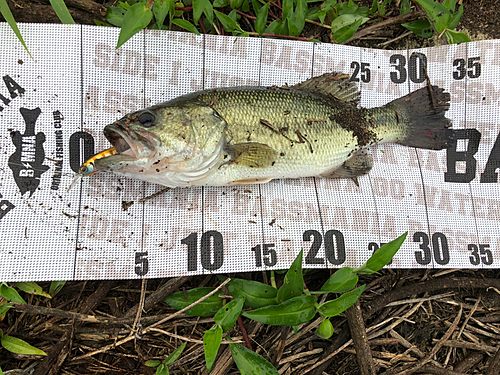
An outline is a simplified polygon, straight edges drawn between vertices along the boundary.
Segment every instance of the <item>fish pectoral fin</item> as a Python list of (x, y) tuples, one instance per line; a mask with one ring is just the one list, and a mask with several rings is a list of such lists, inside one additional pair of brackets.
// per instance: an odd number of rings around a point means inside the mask
[(238, 180), (228, 183), (228, 185), (243, 185), (258, 184), (262, 184), (270, 182), (270, 181), (274, 179), (271, 177), (269, 178), (251, 178)]
[(368, 173), (372, 169), (373, 165), (373, 161), (372, 156), (364, 150), (360, 150), (362, 151), (357, 151), (339, 167), (330, 171), (325, 172), (320, 175), (321, 177), (330, 178), (354, 178)]
[(334, 72), (330, 73), (327, 73), (317, 77), (312, 78), (296, 85), (293, 88), (314, 93), (319, 93), (331, 98), (332, 99), (350, 103), (356, 105), (360, 103), (360, 92), (356, 83), (350, 80), (350, 76), (348, 74)]
[(277, 152), (269, 146), (261, 143), (250, 142), (248, 143), (244, 143), (226, 146), (226, 150), (231, 156), (231, 161), (245, 167), (256, 168), (266, 168), (272, 166), (277, 157)]

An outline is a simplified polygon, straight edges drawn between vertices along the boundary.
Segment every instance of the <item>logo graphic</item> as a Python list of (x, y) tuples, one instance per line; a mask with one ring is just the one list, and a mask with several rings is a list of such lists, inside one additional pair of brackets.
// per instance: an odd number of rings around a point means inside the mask
[(45, 157), (45, 152), (42, 145), (45, 141), (45, 135), (41, 132), (35, 134), (35, 124), (41, 112), (40, 108), (36, 108), (31, 110), (26, 108), (21, 108), (20, 111), (25, 123), (25, 131), (23, 135), (18, 131), (12, 132), (11, 137), (16, 150), (9, 158), (9, 166), (12, 171), (16, 183), (20, 190), (22, 195), (29, 191), (31, 197), (40, 184), (40, 176), (50, 168), (43, 164)]

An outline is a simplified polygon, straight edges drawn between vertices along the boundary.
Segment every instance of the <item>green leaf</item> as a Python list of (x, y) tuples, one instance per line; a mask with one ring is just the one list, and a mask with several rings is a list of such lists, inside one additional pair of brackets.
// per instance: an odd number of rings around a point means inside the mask
[(282, 22), (280, 19), (276, 19), (270, 24), (269, 24), (264, 32), (264, 33), (277, 34), (281, 34)]
[(277, 304), (276, 298), (278, 290), (266, 284), (255, 281), (240, 279), (232, 279), (226, 286), (230, 294), (235, 298), (244, 298), (245, 300), (244, 305), (253, 309), (259, 308), (265, 306)]
[(39, 285), (34, 282), (16, 282), (15, 285), (17, 287), (21, 290), (29, 294), (33, 294), (43, 296), (47, 298), (52, 298), (51, 295), (43, 291), (43, 290)]
[[(187, 5), (184, 5), (182, 1), (178, 0), (176, 3), (175, 0), (174, 1), (174, 16), (181, 17), (184, 13), (184, 11), (180, 10), (175, 10), (175, 7), (182, 8), (186, 6)], [(189, 0), (185, 0), (186, 3)]]
[(26, 304), (24, 300), (15, 289), (10, 287), (6, 284), (1, 282), (0, 287), (0, 295), (2, 295), (7, 301)]
[(187, 342), (185, 342), (179, 347), (170, 354), (163, 362), (164, 363), (162, 364), (169, 365), (176, 361), (180, 356), (185, 348), (187, 344)]
[[(357, 13), (358, 9), (358, 7), (352, 0), (348, 2), (342, 2), (336, 5), (335, 8), (337, 11), (339, 15), (349, 14), (353, 14)], [(380, 2), (379, 4), (379, 10), (380, 8)]]
[(1, 345), (7, 350), (13, 353), (28, 355), (47, 355), (45, 352), (30, 345), (26, 342), (20, 339), (5, 335), (0, 340)]
[(469, 37), (466, 34), (458, 32), (451, 30), (447, 30), (446, 29), (445, 34), (449, 43), (452, 44), (460, 43), (465, 42), (469, 42), (471, 41)]
[(216, 16), (219, 20), (225, 29), (230, 32), (234, 31), (238, 31), (242, 33), (244, 32), (236, 21), (235, 21), (230, 17), (229, 16), (215, 10), (214, 11), (214, 12)]
[(320, 325), (318, 327), (315, 332), (315, 334), (319, 337), (324, 339), (328, 339), (333, 335), (334, 329), (332, 324), (329, 319), (324, 319)]
[(306, 19), (310, 20), (314, 20), (313, 21), (319, 18), (318, 15), (319, 11), (319, 7), (312, 7), (310, 8), (309, 8), (306, 15)]
[(210, 330), (205, 331), (203, 338), (204, 350), (207, 370), (209, 373), (215, 360), (222, 340), (223, 329), (219, 324), (215, 324)]
[(248, 32), (244, 32), (236, 35), (239, 37), (248, 37), (250, 36)]
[(294, 0), (283, 0), (282, 3), (282, 18), (283, 22), (289, 17), (290, 17), (293, 11), (293, 6)]
[(151, 10), (142, 3), (136, 3), (130, 7), (130, 8), (126, 13), (122, 24), (116, 49), (118, 49), (134, 35), (148, 26), (152, 19), (153, 15)]
[(449, 10), (440, 3), (429, 0), (414, 0), (422, 6), (427, 13), (433, 24), (436, 31), (440, 34), (446, 29), (448, 28), (450, 22), (451, 16)]
[(355, 273), (362, 274), (372, 274), (377, 272), (390, 262), (394, 256), (400, 248), (407, 236), (408, 232), (406, 232), (396, 239), (380, 247), (369, 259), (365, 264), (358, 268), (353, 270)]
[(198, 35), (202, 35), (200, 33), (193, 24), (186, 20), (180, 19), (174, 19), (173, 18), (172, 23), (186, 30), (196, 34)]
[(303, 292), (304, 284), (302, 269), (303, 250), (301, 250), (293, 263), (284, 278), (283, 284), (278, 291), (277, 295), (277, 299), (278, 303), (280, 303), (294, 297), (300, 296)]
[(295, 12), (291, 16), (289, 20), (290, 35), (295, 36), (299, 36), (301, 33), (305, 25), (305, 18), (307, 11), (307, 4), (305, 0), (297, 0), (297, 4)]
[(0, 12), (11, 28), (14, 32), (18, 39), (22, 44), (29, 55), (31, 57), (32, 57), (26, 45), (18, 28), (14, 18), (6, 1), (7, 0), (0, 0)]
[(400, 15), (404, 15), (410, 13), (411, 11), (411, 5), (409, 0), (402, 0), (400, 6)]
[(424, 38), (430, 38), (434, 35), (434, 30), (428, 20), (418, 20), (408, 23), (406, 23), (400, 25), (420, 36)]
[(460, 20), (464, 12), (463, 5), (461, 4), (458, 11), (451, 16), (450, 22), (448, 26), (448, 29), (451, 30), (455, 29), (457, 27)]
[(97, 19), (93, 19), (94, 23), (98, 26), (109, 27), (113, 27), (113, 25), (107, 22), (102, 21)]
[(378, 4), (378, 13), (381, 15), (385, 15), (386, 11), (384, 2), (382, 2)]
[(360, 7), (356, 10), (355, 14), (363, 16), (367, 16), (370, 15), (370, 8), (366, 7)]
[[(6, 313), (13, 305), (14, 304), (9, 303), (5, 303), (7, 304), (0, 305), (0, 317)], [(1, 328), (0, 330), (1, 332)]]
[(148, 367), (156, 367), (160, 365), (161, 363), (161, 361), (157, 360), (148, 360), (150, 361), (146, 361), (145, 365)]
[(358, 276), (354, 273), (352, 268), (348, 267), (344, 267), (336, 271), (324, 284), (321, 289), (321, 293), (343, 293), (348, 291), (352, 289), (357, 284), (358, 280)]
[(157, 25), (162, 26), (164, 22), (167, 15), (170, 15), (170, 20), (172, 20), (175, 13), (175, 0), (155, 0), (153, 6), (153, 12), (155, 20)]
[(214, 318), (215, 323), (221, 325), (225, 333), (232, 328), (235, 324), (242, 310), (244, 303), (244, 298), (237, 298), (223, 306), (215, 315)]
[(244, 0), (242, 6), (241, 5), (241, 10), (246, 13), (248, 13), (250, 10), (250, 8), (248, 0)]
[(105, 18), (108, 22), (115, 26), (120, 27), (122, 26), (123, 21), (126, 11), (125, 9), (118, 7), (107, 7), (107, 12)]
[(228, 15), (231, 19), (237, 23), (238, 23), (238, 20), (242, 17), (235, 11), (237, 10), (232, 10)]
[(168, 366), (164, 364), (160, 364), (157, 369), (155, 374), (158, 375), (169, 375), (169, 371)]
[(326, 12), (327, 12), (331, 9), (337, 5), (337, 0), (327, 0), (321, 4), (321, 10), (323, 10)]
[(0, 369), (0, 375), (4, 375), (4, 374), (1, 368)]
[[(214, 288), (204, 287), (202, 288), (197, 288), (182, 292), (173, 293), (166, 297), (163, 301), (175, 309), (180, 310), (190, 305), (214, 290)], [(214, 315), (223, 305), (223, 300), (216, 295), (213, 295), (186, 311), (187, 315), (205, 317)]]
[(269, 306), (263, 307), (255, 310), (243, 312), (242, 315), (246, 317), (265, 324), (276, 325), (283, 325), (290, 326), (302, 324), (312, 319), (316, 313), (315, 306), (317, 299), (311, 295), (306, 296), (300, 296), (288, 300), (279, 305)]
[(132, 5), (125, 1), (121, 1), (118, 3), (118, 7), (123, 9), (126, 10), (130, 9), (131, 6)]
[(70, 13), (63, 0), (50, 0), (50, 2), (56, 14), (60, 20), (63, 24), (75, 24), (75, 22), (72, 17)]
[(319, 10), (317, 14), (318, 17), (321, 23), (324, 23), (326, 16), (327, 12), (323, 10)]
[(244, 0), (229, 0), (230, 6), (233, 9), (239, 9), (242, 5)]
[(262, 4), (257, 0), (250, 0), (252, 1), (252, 5), (254, 10), (254, 12), (257, 16), (257, 14), (261, 8), (262, 6)]
[(333, 34), (333, 39), (334, 39), (336, 43), (343, 43), (350, 39), (355, 33), (358, 29), (360, 25), (366, 22), (369, 18), (364, 18), (357, 21), (350, 26), (343, 27)]
[(326, 317), (332, 317), (338, 315), (353, 305), (358, 299), (361, 294), (364, 290), (366, 286), (364, 285), (357, 288), (352, 291), (346, 293), (334, 300), (326, 302), (319, 306), (318, 310), (320, 314)]
[(279, 373), (274, 367), (274, 366), (258, 354), (239, 344), (230, 344), (229, 346), (234, 360), (241, 374), (242, 375), (279, 375)]
[(269, 2), (266, 2), (266, 4), (260, 8), (258, 12), (255, 14), (257, 14), (255, 24), (255, 29), (261, 36), (263, 32), (264, 33), (268, 16), (268, 11), (270, 4)]
[(195, 24), (197, 24), (199, 20), (199, 19), (203, 13), (209, 2), (209, 0), (193, 0), (193, 19)]
[(52, 281), (50, 286), (49, 289), (49, 294), (53, 297), (58, 294), (66, 283), (66, 281)]
[(453, 12), (455, 11), (456, 4), (456, 0), (443, 0), (442, 3), (443, 6), (447, 9)]
[(355, 23), (360, 20), (364, 19), (365, 17), (359, 15), (353, 14), (343, 14), (335, 19), (332, 23), (331, 25), (332, 29), (331, 29), (333, 33), (343, 28), (351, 25)]

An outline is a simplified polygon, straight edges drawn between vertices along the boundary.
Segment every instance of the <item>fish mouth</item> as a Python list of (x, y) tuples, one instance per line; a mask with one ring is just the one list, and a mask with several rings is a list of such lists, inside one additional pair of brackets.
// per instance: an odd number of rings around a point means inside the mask
[(147, 131), (136, 131), (119, 123), (114, 123), (105, 127), (103, 132), (105, 137), (113, 146), (118, 154), (130, 156), (137, 158), (143, 158), (154, 152), (155, 146), (153, 143), (158, 137)]

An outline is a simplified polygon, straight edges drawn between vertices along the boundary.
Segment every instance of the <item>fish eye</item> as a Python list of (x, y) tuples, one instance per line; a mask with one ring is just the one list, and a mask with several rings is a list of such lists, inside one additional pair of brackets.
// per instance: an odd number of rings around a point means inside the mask
[(139, 122), (145, 127), (150, 127), (154, 125), (155, 123), (155, 114), (149, 111), (145, 111), (141, 113), (138, 118)]
[(83, 175), (86, 175), (92, 172), (93, 168), (93, 166), (91, 165), (84, 165), (80, 167), (79, 173)]

